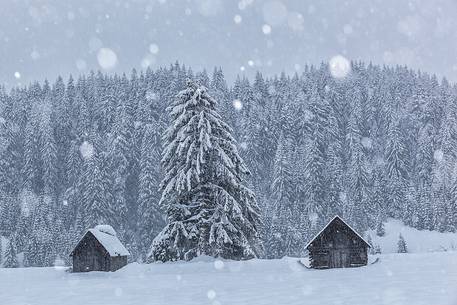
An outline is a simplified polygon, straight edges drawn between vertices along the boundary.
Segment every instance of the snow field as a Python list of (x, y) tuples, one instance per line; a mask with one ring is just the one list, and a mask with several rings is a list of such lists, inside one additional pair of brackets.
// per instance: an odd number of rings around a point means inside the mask
[(208, 304), (217, 305), (261, 304), (266, 305), (291, 304), (324, 305), (328, 304), (375, 305), (393, 304), (422, 305), (457, 305), (457, 252), (438, 252), (434, 253), (391, 254), (381, 255), (381, 263), (358, 268), (323, 270), (310, 270), (300, 266), (295, 258), (286, 258), (279, 260), (253, 260), (240, 262), (205, 259), (199, 261), (142, 265), (133, 263), (114, 273), (95, 272), (74, 274), (66, 272), (61, 268), (0, 269), (0, 304), (11, 305), (82, 305), (116, 305), (120, 304), (139, 305), (149, 304), (200, 305)]
[(419, 230), (404, 225), (400, 220), (390, 219), (385, 225), (385, 235), (381, 237), (376, 236), (376, 231), (369, 231), (364, 235), (370, 234), (373, 244), (381, 246), (382, 253), (397, 253), (397, 244), (399, 237), (400, 232), (405, 240), (407, 245), (408, 251), (416, 253), (429, 252), (457, 251), (457, 233), (431, 231), (427, 230)]

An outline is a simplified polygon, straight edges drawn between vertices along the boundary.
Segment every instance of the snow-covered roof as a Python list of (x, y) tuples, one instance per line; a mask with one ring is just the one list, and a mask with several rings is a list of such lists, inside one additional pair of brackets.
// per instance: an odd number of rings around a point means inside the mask
[(111, 226), (107, 225), (99, 225), (94, 228), (88, 230), (84, 236), (89, 232), (96, 238), (109, 254), (111, 256), (126, 256), (130, 255), (129, 251), (127, 250), (117, 237), (115, 230)]
[(371, 247), (369, 243), (355, 230), (338, 215), (336, 215), (327, 223), (328, 224), (312, 238), (305, 247), (305, 250), (320, 234), (321, 236), (321, 233), (325, 231), (325, 230), (334, 220), (338, 219), (341, 221), (350, 229), (364, 242), (369, 246), (367, 247)]

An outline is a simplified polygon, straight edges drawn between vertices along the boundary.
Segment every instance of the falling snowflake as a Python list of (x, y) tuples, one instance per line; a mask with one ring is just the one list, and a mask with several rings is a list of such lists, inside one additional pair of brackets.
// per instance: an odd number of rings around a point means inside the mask
[(241, 66), (240, 69), (240, 71), (245, 71), (245, 67), (243, 66)]
[(23, 189), (25, 190), (22, 190), (19, 196), (20, 200), (20, 205), (21, 213), (24, 217), (28, 217), (30, 214), (38, 204), (39, 199), (37, 195), (33, 192), (29, 190)]
[(155, 91), (151, 90), (147, 90), (146, 93), (146, 99), (149, 101), (157, 100), (158, 99), (158, 95)]
[(262, 27), (262, 31), (265, 35), (269, 35), (270, 34), (272, 29), (271, 30), (271, 26), (267, 24), (264, 24)]
[(214, 265), (215, 269), (220, 270), (224, 268), (224, 262), (220, 260), (216, 260), (214, 263)]
[(406, 197), (408, 201), (413, 201), (415, 198), (414, 194), (410, 193), (412, 192), (407, 192)]
[(84, 141), (80, 146), (80, 152), (82, 156), (85, 160), (88, 160), (92, 158), (94, 153), (94, 149), (93, 145), (86, 141)]
[(63, 200), (62, 203), (62, 205), (67, 206), (68, 205), (68, 201), (67, 200)]
[(207, 293), (207, 295), (208, 299), (212, 300), (215, 299), (216, 295), (216, 292), (213, 290), (209, 290)]
[(361, 139), (361, 143), (363, 147), (367, 149), (371, 149), (372, 147), (372, 142), (371, 138), (367, 137), (362, 137)]
[(270, 85), (267, 90), (269, 91), (267, 92), (271, 95), (277, 94), (276, 93), (276, 88), (272, 85)]
[(71, 11), (67, 13), (67, 18), (70, 22), (71, 21), (75, 19), (75, 15), (74, 12)]
[(20, 79), (21, 77), (21, 76), (20, 72), (16, 71), (14, 74), (14, 76), (16, 79)]
[(241, 10), (243, 10), (247, 8), (248, 6), (252, 4), (254, 0), (241, 0), (238, 4), (238, 8)]
[(34, 50), (33, 50), (30, 55), (32, 59), (32, 60), (36, 60), (40, 58), (40, 55), (38, 51)]
[(242, 22), (242, 18), (241, 16), (237, 14), (237, 15), (234, 16), (234, 21), (236, 24), (240, 24)]
[(152, 54), (148, 54), (142, 59), (141, 64), (142, 68), (146, 69), (148, 67), (156, 63), (156, 57)]
[(317, 214), (313, 212), (314, 213), (310, 213), (308, 216), (310, 222), (313, 227), (316, 226), (318, 218), (318, 215)]
[(253, 60), (250, 60), (249, 59), (248, 64), (250, 67), (254, 66), (254, 61)]
[(440, 149), (438, 149), (434, 151), (434, 155), (433, 156), (436, 162), (437, 161), (438, 163), (442, 162), (444, 154), (442, 150)]
[(343, 78), (347, 76), (350, 73), (351, 69), (350, 63), (348, 59), (347, 59), (341, 55), (337, 55), (337, 56), (332, 57), (329, 63), (329, 68), (332, 76), (336, 78)]
[(242, 103), (239, 99), (234, 99), (232, 103), (235, 109), (235, 110), (239, 111), (243, 108), (243, 104)]
[(82, 59), (78, 59), (76, 62), (76, 66), (79, 71), (85, 70), (87, 67), (86, 61), (85, 61)]
[(353, 29), (351, 25), (347, 24), (343, 27), (343, 30), (344, 34), (349, 35), (353, 33)]
[(304, 120), (308, 122), (312, 120), (313, 120), (314, 116), (314, 114), (309, 110), (305, 110), (304, 113), (303, 118), (304, 116)]
[(345, 192), (340, 192), (339, 194), (339, 198), (341, 202), (345, 202), (347, 198), (347, 196)]
[(149, 45), (149, 51), (153, 54), (155, 55), (159, 53), (159, 46), (156, 44), (153, 43)]
[(99, 64), (103, 69), (107, 70), (111, 69), (115, 67), (118, 61), (116, 53), (111, 49), (109, 48), (100, 48), (97, 54), (97, 59)]

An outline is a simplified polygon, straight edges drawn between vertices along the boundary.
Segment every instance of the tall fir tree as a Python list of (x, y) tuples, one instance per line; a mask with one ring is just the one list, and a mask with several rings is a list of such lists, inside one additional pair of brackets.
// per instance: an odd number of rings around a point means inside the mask
[[(158, 164), (160, 164), (160, 138), (158, 124), (149, 124), (145, 126), (144, 135), (142, 141), (141, 154), (139, 163), (140, 165), (138, 205), (138, 236), (141, 248), (145, 250), (149, 248), (154, 238), (160, 231), (163, 227), (164, 221), (162, 212), (159, 206), (160, 196), (159, 189), (161, 173)], [(142, 253), (143, 259), (147, 259), (147, 253)]]
[(3, 265), (4, 268), (16, 268), (20, 265), (18, 263), (17, 256), (16, 247), (14, 239), (12, 235), (5, 250)]
[(260, 224), (260, 211), (256, 202), (254, 193), (244, 185), (242, 176), (250, 173), (238, 153), (235, 140), (231, 134), (232, 130), (221, 118), (216, 111), (216, 101), (207, 93), (207, 89), (188, 80), (187, 88), (178, 94), (175, 101), (169, 109), (173, 122), (164, 135), (165, 143), (162, 161), (165, 173), (162, 183), (162, 203), (167, 209), (168, 224), (153, 242), (150, 256), (152, 260), (166, 261), (183, 259), (188, 260), (201, 255), (218, 256), (233, 259), (248, 259), (261, 255), (262, 248), (258, 231)]

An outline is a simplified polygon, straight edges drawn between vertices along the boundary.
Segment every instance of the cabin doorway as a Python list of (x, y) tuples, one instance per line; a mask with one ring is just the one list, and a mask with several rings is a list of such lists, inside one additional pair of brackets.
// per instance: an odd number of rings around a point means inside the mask
[(347, 252), (341, 249), (331, 249), (329, 255), (330, 253), (329, 267), (332, 268), (342, 268), (347, 267), (347, 259), (348, 257)]

